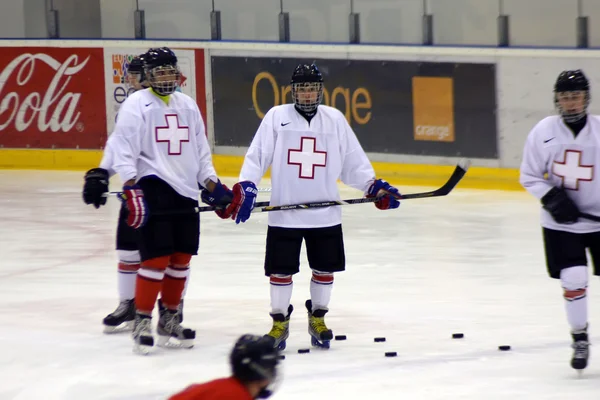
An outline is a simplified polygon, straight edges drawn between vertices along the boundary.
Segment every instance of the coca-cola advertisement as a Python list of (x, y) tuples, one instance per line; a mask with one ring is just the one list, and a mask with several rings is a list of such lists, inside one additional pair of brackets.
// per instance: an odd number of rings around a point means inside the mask
[(99, 48), (77, 48), (7, 47), (0, 50), (0, 147), (11, 148), (34, 148), (101, 149), (106, 141), (106, 119), (103, 65), (103, 50)]

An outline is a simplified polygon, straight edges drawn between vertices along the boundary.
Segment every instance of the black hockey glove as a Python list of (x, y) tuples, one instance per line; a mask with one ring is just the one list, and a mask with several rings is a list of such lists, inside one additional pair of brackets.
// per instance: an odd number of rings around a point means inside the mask
[(102, 205), (106, 205), (106, 197), (103, 197), (103, 194), (109, 191), (108, 180), (109, 182), (109, 175), (107, 170), (100, 168), (95, 168), (88, 171), (84, 176), (85, 181), (83, 189), (83, 199), (86, 204), (93, 204), (97, 210)]
[(573, 224), (579, 219), (580, 212), (575, 203), (571, 200), (563, 189), (554, 187), (541, 199), (544, 209), (548, 211), (556, 222), (563, 224)]

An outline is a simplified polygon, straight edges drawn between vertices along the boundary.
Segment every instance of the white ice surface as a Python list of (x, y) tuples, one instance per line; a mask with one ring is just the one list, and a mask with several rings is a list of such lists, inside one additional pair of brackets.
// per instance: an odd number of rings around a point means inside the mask
[[(310, 273), (303, 253), (302, 272), (295, 276), (291, 333), (285, 353), (283, 385), (272, 399), (487, 399), (600, 399), (600, 366), (593, 347), (590, 366), (580, 378), (569, 366), (570, 341), (559, 283), (546, 277), (537, 202), (524, 192), (458, 190), (443, 198), (405, 201), (398, 210), (378, 211), (372, 204), (343, 206), (348, 271), (337, 274), (327, 322), (336, 334), (347, 334), (347, 342), (332, 342), (331, 350), (299, 354), (296, 349), (310, 347), (304, 303), (309, 294)], [(240, 225), (218, 219), (213, 213), (203, 214), (200, 256), (194, 258), (185, 309), (185, 324), (197, 330), (196, 346), (190, 350), (157, 350), (148, 357), (133, 355), (130, 335), (102, 335), (101, 319), (117, 306), (116, 261), (114, 247), (118, 202), (114, 199), (98, 211), (81, 201), (82, 173), (62, 172), (0, 171), (0, 399), (26, 400), (137, 399), (163, 399), (189, 384), (228, 375), (227, 355), (235, 339), (244, 332), (263, 334), (270, 329), (268, 281), (262, 270), (267, 214), (254, 214), (249, 222)], [(591, 279), (590, 304), (592, 343), (596, 343), (595, 322), (600, 320), (596, 279)], [(342, 189), (343, 198), (361, 196), (354, 190)], [(511, 344), (512, 352), (499, 352), (497, 345)], [(465, 340), (451, 340), (453, 332), (465, 333)], [(384, 351), (398, 351), (398, 358), (384, 358)], [(387, 343), (373, 343), (375, 336), (386, 336)], [(428, 189), (399, 187), (405, 193)], [(111, 189), (118, 190), (118, 182), (113, 180)]]

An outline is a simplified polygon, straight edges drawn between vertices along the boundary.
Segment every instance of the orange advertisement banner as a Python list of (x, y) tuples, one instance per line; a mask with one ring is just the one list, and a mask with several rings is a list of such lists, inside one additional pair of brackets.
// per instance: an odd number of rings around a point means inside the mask
[(412, 80), (413, 112), (414, 128), (414, 139), (422, 141), (449, 142), (455, 142), (454, 113), (454, 88), (453, 79), (449, 77), (428, 77), (414, 76)]

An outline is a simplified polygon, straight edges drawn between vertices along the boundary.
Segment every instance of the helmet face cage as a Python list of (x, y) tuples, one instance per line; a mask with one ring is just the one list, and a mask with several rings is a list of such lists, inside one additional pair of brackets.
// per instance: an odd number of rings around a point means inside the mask
[(130, 62), (127, 68), (126, 73), (126, 82), (128, 89), (139, 90), (144, 88), (145, 80), (144, 72), (143, 55), (142, 56), (134, 57)]
[(181, 75), (180, 71), (177, 65), (161, 65), (146, 70), (146, 74), (149, 84), (157, 94), (164, 96), (169, 95), (175, 92), (179, 84)]
[(282, 374), (282, 369), (278, 364), (273, 371), (273, 377), (269, 379), (269, 384), (261, 390), (258, 394), (256, 398), (260, 399), (264, 399), (268, 398), (276, 392), (279, 388), (281, 386), (283, 373)]
[(292, 84), (292, 98), (296, 107), (302, 111), (309, 113), (314, 112), (322, 101), (323, 97), (323, 82), (301, 82)]
[[(554, 102), (557, 110), (565, 122), (569, 123), (573, 123), (578, 121), (585, 117), (591, 99), (589, 87), (589, 83), (582, 70), (575, 70), (573, 71), (563, 71), (558, 77), (554, 87)], [(563, 108), (564, 103), (570, 103), (570, 105), (577, 105), (573, 103), (581, 100), (584, 102), (578, 110)]]
[[(559, 113), (566, 123), (573, 123), (578, 121), (585, 117), (590, 102), (590, 98), (589, 91), (569, 91), (559, 92), (555, 93), (555, 106)], [(583, 106), (580, 111), (567, 110), (563, 108), (561, 100), (575, 102), (573, 101), (578, 101), (581, 97), (583, 94)]]
[(127, 88), (135, 90), (139, 90), (143, 88), (142, 83), (142, 73), (140, 72), (135, 72), (129, 71), (127, 75)]

